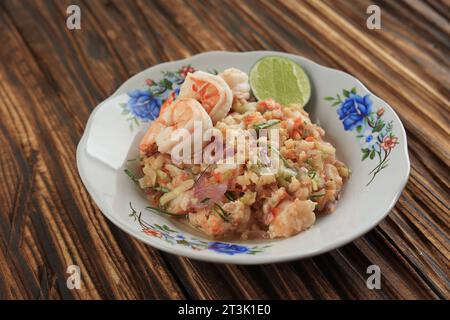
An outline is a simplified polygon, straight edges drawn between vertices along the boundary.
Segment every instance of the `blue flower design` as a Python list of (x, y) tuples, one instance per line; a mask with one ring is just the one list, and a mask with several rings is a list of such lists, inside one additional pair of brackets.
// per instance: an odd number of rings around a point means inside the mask
[(138, 213), (133, 207), (130, 201), (129, 205), (131, 210), (129, 217), (133, 218), (135, 222), (138, 222), (143, 232), (148, 236), (155, 237), (172, 245), (180, 245), (185, 246), (197, 251), (206, 250), (211, 250), (220, 253), (229, 255), (240, 254), (248, 254), (252, 255), (264, 252), (268, 248), (272, 245), (254, 246), (249, 247), (234, 244), (219, 242), (209, 242), (195, 238), (187, 237), (181, 233), (175, 230), (173, 230), (165, 224), (161, 225), (145, 221), (141, 216), (141, 212)]
[(393, 120), (387, 121), (382, 118), (385, 113), (384, 108), (379, 108), (375, 111), (372, 111), (372, 101), (368, 95), (362, 96), (358, 95), (356, 86), (349, 90), (343, 89), (341, 94), (346, 98), (343, 102), (339, 93), (334, 96), (325, 96), (324, 100), (332, 102), (331, 107), (338, 106), (337, 112), (339, 119), (343, 122), (343, 126), (346, 131), (351, 131), (356, 128), (357, 133), (356, 137), (360, 139), (362, 157), (361, 162), (367, 159), (371, 160), (378, 159), (378, 165), (369, 172), (370, 179), (366, 186), (368, 186), (380, 172), (388, 166), (389, 156), (396, 144), (398, 144), (398, 139), (393, 132)]
[(208, 245), (208, 249), (221, 253), (224, 253), (230, 255), (246, 253), (250, 253), (250, 249), (244, 246), (233, 244), (218, 242), (210, 242)]
[(363, 97), (356, 94), (351, 93), (347, 98), (341, 105), (337, 110), (338, 115), (340, 120), (343, 120), (344, 129), (347, 131), (351, 131), (357, 126), (363, 124), (364, 117), (368, 116), (371, 112), (372, 108), (372, 101), (368, 94)]
[(129, 111), (140, 120), (147, 121), (153, 120), (157, 118), (159, 114), (162, 103), (160, 99), (153, 96), (149, 90), (135, 90), (128, 93), (130, 98), (126, 105)]

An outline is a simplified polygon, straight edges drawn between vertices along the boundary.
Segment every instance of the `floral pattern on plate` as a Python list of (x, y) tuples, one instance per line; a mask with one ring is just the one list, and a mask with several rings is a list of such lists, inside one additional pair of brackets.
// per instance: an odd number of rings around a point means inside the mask
[(263, 251), (272, 245), (248, 246), (215, 241), (208, 241), (192, 238), (188, 238), (178, 231), (172, 229), (166, 225), (154, 224), (146, 222), (142, 217), (142, 213), (135, 210), (130, 201), (129, 205), (132, 212), (128, 215), (136, 222), (139, 223), (143, 233), (149, 236), (158, 238), (172, 245), (181, 245), (197, 251), (208, 250), (223, 254), (231, 255), (240, 254), (248, 254), (252, 255), (263, 252)]
[(166, 100), (170, 97), (175, 98), (179, 92), (179, 87), (184, 81), (187, 74), (196, 70), (190, 65), (185, 65), (175, 72), (171, 71), (162, 71), (162, 80), (156, 81), (148, 78), (145, 82), (145, 88), (133, 90), (127, 93), (130, 98), (127, 103), (121, 104), (123, 115), (127, 116), (127, 119), (130, 123), (130, 130), (133, 130), (134, 125), (139, 125), (139, 121), (146, 122), (156, 119), (159, 115), (161, 107)]
[(342, 92), (343, 98), (339, 93), (334, 97), (328, 96), (323, 99), (331, 102), (333, 107), (338, 106), (337, 113), (346, 131), (356, 131), (356, 136), (361, 142), (362, 161), (368, 159), (373, 160), (377, 158), (378, 163), (369, 173), (370, 179), (367, 185), (373, 182), (375, 176), (388, 166), (389, 157), (393, 149), (398, 143), (398, 139), (393, 132), (393, 120), (387, 122), (382, 118), (385, 112), (383, 108), (378, 108), (375, 112), (373, 109), (373, 103), (369, 94), (362, 96), (357, 94), (356, 87), (349, 90), (344, 89)]

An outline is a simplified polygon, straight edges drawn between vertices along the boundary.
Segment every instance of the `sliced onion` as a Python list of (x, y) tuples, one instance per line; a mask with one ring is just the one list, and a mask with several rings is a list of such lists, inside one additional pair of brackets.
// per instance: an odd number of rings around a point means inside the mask
[[(205, 175), (202, 175), (196, 183), (194, 190), (194, 197), (199, 201), (192, 207), (197, 208), (204, 208), (212, 205), (215, 203), (221, 203), (224, 199), (224, 195), (227, 190), (227, 185), (222, 183), (210, 183)], [(208, 199), (207, 201), (204, 199)], [(204, 203), (201, 202), (204, 201)]]

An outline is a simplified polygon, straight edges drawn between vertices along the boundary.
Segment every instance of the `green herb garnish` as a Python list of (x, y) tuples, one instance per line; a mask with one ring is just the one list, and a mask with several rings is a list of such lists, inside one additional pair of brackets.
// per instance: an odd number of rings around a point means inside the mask
[(317, 171), (315, 170), (311, 170), (309, 171), (308, 172), (308, 176), (312, 179), (314, 179), (316, 177), (317, 173)]
[(324, 194), (326, 193), (321, 193), (323, 194), (315, 194), (310, 196), (310, 200), (314, 200), (313, 201), (326, 195)]
[(281, 122), (279, 121), (281, 120), (271, 120), (269, 121), (264, 123), (258, 124), (253, 125), (254, 129), (258, 130), (263, 129), (265, 129), (273, 126)]
[(274, 148), (270, 145), (267, 145), (268, 148), (272, 150), (276, 153), (277, 153), (279, 157), (285, 165), (286, 167), (290, 167), (289, 163), (288, 163), (287, 159), (284, 158), (281, 154), (278, 149)]
[(210, 164), (207, 165), (207, 166), (201, 173), (195, 181), (193, 186), (197, 185), (196, 184), (207, 170), (210, 166)]
[(221, 218), (226, 222), (230, 222), (229, 218), (228, 220), (229, 213), (226, 212), (220, 205), (216, 203), (214, 206), (213, 210), (218, 214), (220, 218)]
[(228, 200), (233, 201), (235, 200), (235, 198), (234, 194), (228, 191), (226, 191), (225, 194), (225, 196)]
[(159, 186), (156, 186), (151, 188), (157, 191), (161, 191), (159, 192), (167, 193), (171, 191), (168, 188)]
[(209, 202), (210, 198), (206, 197), (208, 198), (205, 198), (199, 202), (203, 204)]
[(180, 217), (187, 216), (187, 213), (183, 214), (177, 214), (169, 212), (162, 208), (158, 207), (147, 206), (146, 209), (149, 210), (154, 210), (162, 214), (171, 216)]
[(142, 158), (139, 156), (137, 157), (132, 159), (128, 159), (127, 162), (131, 162), (139, 160), (139, 162)]
[(291, 166), (287, 160), (288, 159), (285, 159), (277, 149), (272, 147), (271, 145), (267, 145), (268, 149), (269, 148), (278, 154), (279, 157), (282, 161), (285, 166), (286, 167), (296, 172), (296, 176), (298, 176), (298, 172), (295, 167)]
[(135, 184), (138, 184), (138, 180), (134, 174), (128, 169), (124, 169), (124, 171), (130, 178)]

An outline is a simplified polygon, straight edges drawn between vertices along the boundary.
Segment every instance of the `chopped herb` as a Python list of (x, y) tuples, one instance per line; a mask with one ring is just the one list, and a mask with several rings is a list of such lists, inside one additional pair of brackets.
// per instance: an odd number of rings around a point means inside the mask
[(281, 120), (271, 120), (269, 121), (264, 123), (258, 124), (253, 125), (254, 129), (258, 130), (263, 129), (265, 129), (275, 125), (281, 122), (279, 121)]
[(138, 184), (138, 180), (134, 174), (128, 169), (124, 169), (124, 171), (130, 178), (135, 184)]
[(210, 166), (210, 164), (207, 165), (207, 166), (201, 173), (195, 181), (194, 184), (195, 187), (196, 184), (207, 170)]
[(278, 149), (274, 148), (270, 145), (267, 145), (268, 148), (272, 150), (276, 153), (277, 153), (279, 157), (283, 162), (286, 165), (284, 166), (290, 167), (289, 163), (287, 161), (280, 153)]
[(200, 203), (204, 203), (202, 204), (209, 202), (210, 198), (206, 197), (208, 198), (204, 198), (204, 199), (200, 201)]
[(161, 191), (159, 192), (167, 193), (171, 191), (168, 188), (159, 186), (156, 186), (151, 188), (157, 191)]
[(229, 218), (228, 220), (229, 213), (226, 212), (220, 205), (216, 203), (214, 206), (214, 209), (213, 209), (219, 216), (221, 218), (226, 222), (230, 222)]
[(177, 214), (169, 212), (162, 208), (157, 207), (147, 206), (146, 209), (149, 210), (154, 210), (162, 214), (171, 216), (180, 217), (187, 216), (187, 212), (186, 214)]
[(272, 147), (271, 145), (267, 145), (268, 147), (269, 148), (278, 154), (279, 157), (287, 168), (289, 168), (295, 171), (296, 175), (297, 176), (298, 176), (298, 172), (297, 172), (296, 168), (295, 168), (289, 164), (289, 163), (281, 154), (277, 149)]
[(310, 200), (314, 200), (313, 201), (319, 198), (324, 196), (326, 194), (324, 193), (320, 194), (315, 194), (310, 196)]
[(234, 194), (228, 191), (226, 191), (225, 194), (225, 196), (228, 200), (233, 201), (235, 200), (235, 198)]
[(293, 177), (297, 177), (298, 176), (298, 172), (297, 171), (287, 167), (285, 168), (280, 168), (279, 172), (278, 170), (280, 176), (284, 179), (288, 181)]
[(131, 162), (139, 160), (141, 160), (141, 157), (139, 156), (137, 157), (132, 159), (128, 159), (127, 162)]
[(316, 177), (317, 173), (317, 171), (315, 170), (309, 170), (308, 175), (311, 179), (314, 179)]

